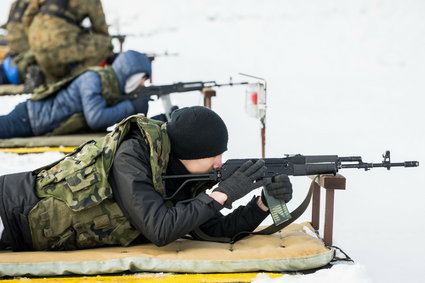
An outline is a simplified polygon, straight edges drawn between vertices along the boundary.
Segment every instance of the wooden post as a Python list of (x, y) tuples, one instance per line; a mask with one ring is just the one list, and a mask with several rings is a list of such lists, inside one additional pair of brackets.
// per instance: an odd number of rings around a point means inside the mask
[[(345, 190), (346, 186), (346, 179), (341, 175), (337, 174), (336, 176), (332, 175), (320, 175), (316, 180), (314, 187), (313, 199), (312, 210), (312, 224), (313, 228), (317, 230), (319, 229), (320, 209), (320, 187), (324, 188), (326, 191), (325, 216), (324, 227), (324, 242), (326, 246), (331, 246), (333, 239), (333, 227), (334, 205), (334, 198), (335, 190)], [(310, 177), (314, 179), (314, 175)]]
[(216, 96), (216, 91), (214, 89), (210, 88), (205, 88), (201, 90), (204, 96), (204, 106), (211, 109), (212, 105), (211, 104), (211, 97)]
[(314, 185), (312, 201), (312, 225), (315, 230), (319, 230), (320, 224), (320, 187), (315, 181)]
[(324, 242), (326, 246), (328, 246), (332, 245), (333, 237), (333, 226), (334, 206), (334, 194), (335, 190), (333, 189), (327, 189), (326, 192), (325, 216), (324, 229)]

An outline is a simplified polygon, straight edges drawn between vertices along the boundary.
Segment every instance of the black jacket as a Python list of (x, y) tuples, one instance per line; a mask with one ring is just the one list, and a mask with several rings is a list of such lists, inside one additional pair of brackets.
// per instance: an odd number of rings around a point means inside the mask
[[(134, 227), (141, 232), (146, 240), (160, 246), (165, 245), (192, 232), (197, 226), (207, 235), (217, 237), (231, 237), (242, 231), (253, 231), (269, 214), (260, 209), (256, 203), (256, 199), (251, 200), (246, 206), (241, 206), (225, 217), (219, 212), (223, 206), (204, 193), (200, 194), (193, 199), (190, 190), (192, 186), (187, 186), (172, 198), (174, 207), (167, 207), (162, 196), (158, 193), (153, 188), (148, 146), (137, 131), (133, 131), (119, 147), (110, 173), (109, 180), (116, 200), (119, 205)], [(171, 153), (166, 175), (189, 174), (182, 163)], [(171, 196), (183, 181), (170, 179), (165, 184), (167, 196)]]
[[(189, 186), (177, 193), (173, 200), (175, 206), (170, 208), (166, 206), (162, 196), (154, 190), (151, 178), (151, 172), (148, 147), (138, 132), (132, 131), (118, 149), (109, 177), (109, 181), (116, 201), (135, 228), (142, 232), (143, 236), (138, 240), (142, 242), (151, 242), (159, 246), (165, 245), (191, 232), (198, 227), (209, 236), (220, 237), (231, 237), (241, 231), (252, 231), (263, 221), (268, 214), (259, 208), (254, 199), (244, 207), (240, 207), (225, 217), (218, 211), (223, 207), (217, 202), (204, 193), (199, 194), (196, 198), (192, 198)], [(32, 250), (32, 241), (27, 216), (29, 212), (39, 200), (34, 191), (35, 177), (31, 172), (25, 172), (0, 176), (0, 215), (5, 228), (0, 244), (0, 249), (5, 246), (11, 246), (14, 251)], [(171, 154), (167, 174), (184, 174), (188, 173), (180, 161)], [(166, 182), (166, 189), (168, 197), (173, 194), (181, 181)]]

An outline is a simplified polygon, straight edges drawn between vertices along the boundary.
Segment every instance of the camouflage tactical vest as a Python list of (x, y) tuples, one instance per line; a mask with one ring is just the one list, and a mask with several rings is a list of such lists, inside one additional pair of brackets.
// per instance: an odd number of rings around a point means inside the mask
[(129, 130), (132, 123), (137, 125), (150, 148), (150, 162), (154, 187), (157, 192), (164, 196), (164, 187), (161, 176), (165, 173), (168, 162), (170, 147), (170, 142), (166, 130), (166, 124), (161, 122), (149, 119), (141, 115), (133, 115), (120, 122), (113, 132), (98, 140), (85, 143), (59, 161), (34, 171), (36, 178), (36, 193), (41, 199), (30, 212), (28, 216), (34, 250), (68, 250), (95, 247), (106, 245), (118, 245), (127, 246), (141, 233), (134, 229), (113, 198), (112, 190), (108, 182), (108, 175), (118, 147)]
[[(108, 105), (114, 105), (120, 101), (122, 101), (122, 96), (119, 87), (118, 79), (112, 67), (108, 66), (104, 67), (90, 67), (79, 74), (65, 78), (57, 82), (45, 85), (42, 85), (34, 90), (34, 93), (29, 100), (35, 101), (42, 100), (56, 94), (57, 92), (66, 87), (82, 73), (88, 71), (95, 71), (100, 77), (101, 81), (102, 95)], [(79, 131), (80, 130), (89, 129), (83, 113), (75, 113), (55, 129), (51, 132), (45, 135), (62, 135)]]

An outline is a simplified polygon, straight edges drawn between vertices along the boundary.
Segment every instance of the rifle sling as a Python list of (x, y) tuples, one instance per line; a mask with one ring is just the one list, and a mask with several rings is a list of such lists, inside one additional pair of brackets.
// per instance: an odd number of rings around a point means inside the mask
[(240, 232), (231, 238), (225, 237), (216, 237), (210, 236), (206, 234), (198, 228), (194, 229), (193, 233), (202, 240), (209, 241), (226, 243), (230, 243), (232, 244), (238, 240), (243, 236), (250, 235), (269, 235), (278, 232), (292, 223), (302, 215), (305, 211), (309, 205), (317, 177), (317, 175), (311, 183), (309, 190), (305, 198), (301, 204), (294, 210), (291, 213), (292, 218), (277, 226), (273, 225), (267, 227), (262, 230), (256, 232), (244, 231)]

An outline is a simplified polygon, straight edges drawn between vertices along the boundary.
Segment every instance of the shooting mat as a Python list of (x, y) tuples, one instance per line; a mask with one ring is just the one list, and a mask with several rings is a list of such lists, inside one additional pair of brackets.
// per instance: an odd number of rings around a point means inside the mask
[(246, 272), (263, 271), (299, 271), (319, 268), (328, 264), (334, 258), (334, 250), (325, 247), (321, 239), (317, 237), (309, 223), (292, 224), (281, 231), (272, 235), (251, 235), (233, 244), (196, 241), (185, 239), (181, 239), (163, 247), (158, 247), (152, 244), (148, 244), (126, 247), (113, 247), (90, 249), (74, 251), (26, 252), (0, 252), (0, 276), (48, 276), (76, 274), (81, 275), (101, 274), (125, 272), (163, 272), (206, 273)]

